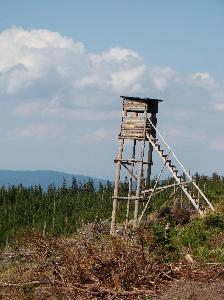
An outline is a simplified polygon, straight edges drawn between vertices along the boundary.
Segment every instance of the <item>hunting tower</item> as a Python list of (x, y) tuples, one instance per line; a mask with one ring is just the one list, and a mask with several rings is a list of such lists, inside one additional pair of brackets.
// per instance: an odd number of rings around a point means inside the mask
[[(156, 128), (157, 122), (158, 105), (162, 100), (147, 98), (131, 97), (121, 96), (123, 103), (122, 119), (120, 132), (118, 137), (119, 141), (119, 145), (117, 157), (114, 161), (116, 165), (116, 170), (114, 191), (113, 200), (113, 206), (111, 226), (111, 234), (115, 234), (116, 228), (116, 216), (119, 204), (119, 201), (126, 201), (127, 205), (125, 227), (129, 226), (128, 225), (131, 209), (131, 205), (134, 201), (133, 223), (133, 227), (136, 228), (146, 214), (147, 207), (153, 195), (170, 187), (168, 186), (162, 188), (157, 186), (160, 178), (165, 167), (169, 169), (176, 182), (172, 186), (178, 185), (181, 188), (188, 199), (197, 211), (202, 215), (203, 209), (199, 198), (203, 198), (212, 210), (212, 205), (188, 173), (164, 139)], [(163, 161), (163, 166), (157, 178), (154, 186), (150, 189), (150, 183), (151, 169), (153, 164), (152, 155), (154, 149)], [(121, 174), (124, 170), (127, 174), (126, 179), (127, 195), (120, 194), (120, 186)], [(184, 175), (179, 175), (179, 170), (173, 163), (171, 159), (176, 161)], [(141, 204), (142, 211), (139, 215), (140, 205)], [(165, 149), (162, 149), (162, 143), (163, 145)]]

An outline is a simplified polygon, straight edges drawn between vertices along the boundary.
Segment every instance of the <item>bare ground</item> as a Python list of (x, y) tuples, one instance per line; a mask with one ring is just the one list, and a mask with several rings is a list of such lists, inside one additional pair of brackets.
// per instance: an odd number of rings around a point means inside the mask
[(139, 245), (132, 242), (128, 243), (119, 238), (106, 240), (105, 243), (95, 243), (90, 241), (91, 239), (74, 240), (58, 239), (46, 240), (39, 236), (32, 238), (26, 237), (20, 239), (20, 244), (5, 250), (0, 254), (0, 299), (7, 300), (21, 299), (26, 300), (62, 299), (93, 300), (110, 300), (114, 299), (121, 300), (129, 299), (154, 300), (192, 300), (196, 299), (203, 300), (224, 300), (224, 265), (220, 263), (214, 263), (208, 264), (195, 260), (190, 261), (185, 258), (169, 263), (152, 259)]
[(224, 280), (220, 279), (214, 281), (206, 282), (195, 281), (183, 279), (182, 279), (172, 283), (171, 287), (166, 287), (168, 288), (164, 291), (164, 295), (159, 298), (161, 300), (196, 300), (223, 300), (224, 298)]

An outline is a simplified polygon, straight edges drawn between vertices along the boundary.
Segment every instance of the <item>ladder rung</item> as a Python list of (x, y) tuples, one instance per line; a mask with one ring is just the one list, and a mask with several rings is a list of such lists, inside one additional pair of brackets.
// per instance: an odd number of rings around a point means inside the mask
[[(183, 175), (178, 174), (180, 167), (184, 172), (188, 178), (192, 181), (195, 188), (199, 191), (201, 195), (213, 211), (214, 209), (212, 205), (200, 189), (195, 182), (193, 182), (191, 176), (188, 173), (182, 164), (177, 158), (175, 154), (161, 135), (160, 133), (150, 120), (149, 121), (151, 125), (151, 126), (155, 131), (158, 135), (162, 141), (161, 147), (160, 145), (157, 138), (151, 134), (151, 135), (146, 133), (147, 136), (153, 146), (157, 151), (164, 162), (164, 165), (168, 166), (171, 172), (174, 176), (178, 184), (180, 184), (182, 188), (187, 195), (189, 199), (192, 203), (193, 205), (198, 211), (201, 215), (203, 213), (200, 209), (200, 208), (197, 204), (197, 198), (193, 192), (192, 194), (192, 187), (190, 192), (189, 182), (186, 185), (185, 181), (186, 179), (182, 177)], [(171, 159), (169, 159), (171, 156), (174, 157), (175, 161), (177, 161), (179, 167), (177, 169), (177, 167), (172, 164), (171, 163)], [(169, 155), (163, 153), (168, 150), (169, 150)], [(166, 148), (163, 149), (161, 148), (165, 145)]]
[(155, 144), (156, 143), (158, 139), (154, 138), (150, 138), (151, 141)]

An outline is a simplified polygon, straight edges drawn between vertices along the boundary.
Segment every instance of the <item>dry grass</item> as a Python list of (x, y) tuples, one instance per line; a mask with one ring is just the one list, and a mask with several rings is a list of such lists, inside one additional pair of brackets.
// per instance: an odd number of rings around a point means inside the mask
[(206, 272), (195, 262), (191, 263), (184, 259), (171, 263), (165, 262), (161, 256), (157, 256), (152, 248), (155, 238), (151, 232), (143, 229), (136, 233), (114, 237), (108, 236), (108, 229), (106, 224), (90, 224), (83, 229), (77, 238), (71, 239), (59, 238), (45, 239), (37, 233), (30, 235), (24, 234), (18, 237), (18, 241), (1, 253), (0, 268), (0, 299), (99, 299), (158, 299), (166, 285), (179, 278), (206, 278), (211, 275), (217, 277), (219, 266), (213, 271), (213, 266), (207, 266)]

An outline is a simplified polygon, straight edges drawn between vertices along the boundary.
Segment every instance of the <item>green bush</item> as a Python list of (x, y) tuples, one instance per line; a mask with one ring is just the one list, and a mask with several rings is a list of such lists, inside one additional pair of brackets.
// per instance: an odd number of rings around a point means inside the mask
[(154, 244), (150, 246), (153, 248), (154, 253), (158, 255), (158, 259), (159, 258), (165, 261), (171, 261), (179, 259), (180, 255), (179, 245), (175, 241), (177, 233), (176, 229), (172, 226), (166, 233), (165, 228), (165, 227), (163, 223), (159, 223), (161, 224), (156, 224), (152, 226), (152, 230), (154, 237)]
[(204, 223), (207, 229), (213, 228), (217, 228), (223, 230), (224, 230), (224, 216), (223, 214), (215, 213), (213, 214), (211, 214), (205, 217), (207, 218), (204, 219)]
[(203, 221), (201, 220), (196, 220), (191, 223), (187, 225), (180, 230), (179, 237), (180, 242), (182, 246), (189, 247), (191, 246), (196, 247), (202, 245), (208, 240), (209, 236), (209, 235), (208, 231), (207, 231)]

